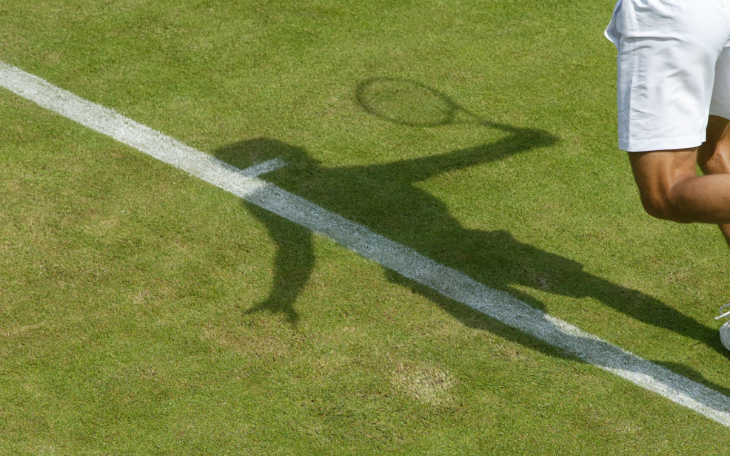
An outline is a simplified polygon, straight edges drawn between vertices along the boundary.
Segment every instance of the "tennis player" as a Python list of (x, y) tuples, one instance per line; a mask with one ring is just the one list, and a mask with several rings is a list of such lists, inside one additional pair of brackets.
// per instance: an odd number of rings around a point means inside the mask
[[(655, 217), (682, 223), (701, 222), (718, 224), (726, 240), (730, 244), (730, 75), (730, 0), (619, 0), (605, 34), (618, 48), (618, 120), (619, 148), (628, 152), (632, 169), (645, 211)], [(724, 347), (730, 351), (730, 320), (720, 327), (720, 338)], [(717, 318), (730, 317), (730, 311), (722, 314), (723, 306)], [(704, 175), (697, 176), (696, 169), (698, 164)]]

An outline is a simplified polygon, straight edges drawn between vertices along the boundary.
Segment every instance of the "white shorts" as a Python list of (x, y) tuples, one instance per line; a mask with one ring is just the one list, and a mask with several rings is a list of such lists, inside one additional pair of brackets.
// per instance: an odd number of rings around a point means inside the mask
[(630, 152), (692, 148), (703, 144), (709, 115), (715, 115), (730, 119), (730, 0), (618, 0), (612, 19), (605, 34), (618, 48), (618, 118), (619, 148)]

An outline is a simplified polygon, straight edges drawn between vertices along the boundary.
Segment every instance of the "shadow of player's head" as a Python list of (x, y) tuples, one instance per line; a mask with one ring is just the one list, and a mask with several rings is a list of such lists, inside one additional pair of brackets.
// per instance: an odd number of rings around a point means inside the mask
[(304, 148), (296, 146), (274, 139), (261, 137), (242, 141), (225, 146), (215, 151), (215, 156), (219, 159), (225, 162), (242, 169), (252, 166), (259, 163), (274, 159), (279, 159), (291, 164), (304, 167), (311, 166), (315, 166), (320, 163), (309, 156)]

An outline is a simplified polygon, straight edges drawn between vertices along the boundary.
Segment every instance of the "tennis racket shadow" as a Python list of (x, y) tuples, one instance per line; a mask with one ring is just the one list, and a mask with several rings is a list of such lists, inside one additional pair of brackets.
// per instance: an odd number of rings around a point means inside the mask
[[(489, 120), (467, 109), (446, 94), (434, 88), (418, 82), (404, 78), (384, 77), (366, 79), (357, 86), (355, 94), (356, 101), (361, 108), (368, 113), (382, 120), (399, 125), (411, 127), (438, 127), (463, 124), (469, 124), (484, 127), (495, 128), (506, 131), (523, 134), (527, 131), (537, 132), (540, 130), (531, 130)], [(544, 132), (540, 132), (545, 134), (544, 139), (549, 142), (558, 139)]]

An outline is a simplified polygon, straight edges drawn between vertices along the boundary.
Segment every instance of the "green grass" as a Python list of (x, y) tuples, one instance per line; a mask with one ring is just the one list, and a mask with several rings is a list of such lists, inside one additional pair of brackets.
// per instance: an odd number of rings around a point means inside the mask
[[(293, 454), (451, 455), (494, 454), (722, 454), (728, 429), (429, 291), (303, 229), (6, 92), (0, 95), (0, 454)], [(0, 3), (0, 59), (242, 168), (273, 157), (287, 158), (289, 166), (263, 177), (295, 193), (635, 353), (729, 395), (727, 355), (720, 348), (712, 315), (730, 294), (726, 278), (727, 250), (716, 227), (663, 223), (643, 215), (625, 156), (615, 148), (614, 47), (601, 36), (612, 9), (612, 1), (307, 1), (232, 2), (220, 1), (6, 1)], [(355, 94), (371, 78), (399, 78), (441, 91), (474, 115), (467, 122), (431, 127), (405, 126), (370, 113)]]

